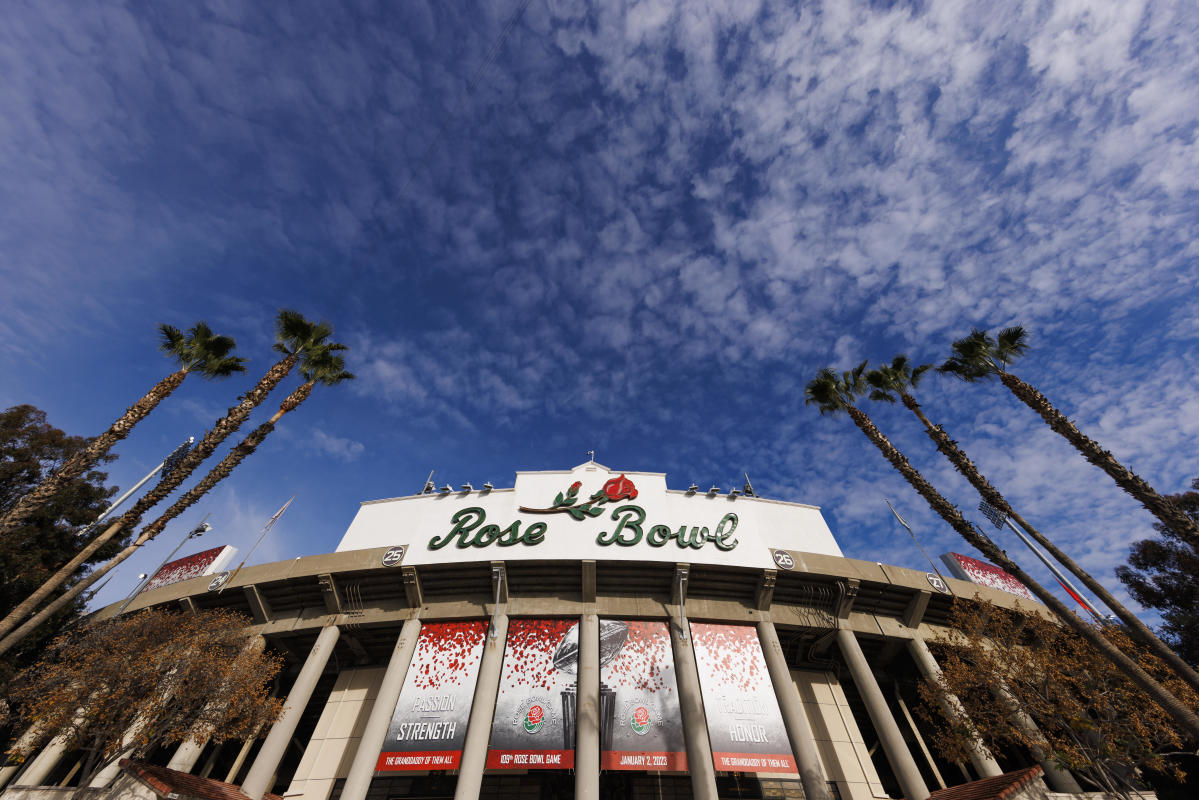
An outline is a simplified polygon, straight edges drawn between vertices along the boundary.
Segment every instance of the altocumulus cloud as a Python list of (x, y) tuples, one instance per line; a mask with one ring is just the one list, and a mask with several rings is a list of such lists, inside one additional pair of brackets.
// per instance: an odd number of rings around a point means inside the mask
[[(183, 3), (81, 4), (68, 16), (33, 1), (12, 8), (0, 33), (3, 241), (7, 291), (0, 301), (0, 355), (9, 363), (36, 363), (42, 346), (120, 329), (124, 320), (184, 309), (219, 309), (240, 336), (283, 302), (320, 308), (354, 344), (352, 398), (390, 420), (421, 419), (427, 450), (491, 435), (494, 453), (593, 437), (652, 467), (732, 479), (745, 464), (764, 493), (819, 503), (864, 552), (911, 561), (878, 495), (890, 494), (937, 547), (956, 545), (847, 421), (821, 421), (801, 404), (803, 384), (825, 362), (841, 368), (906, 350), (919, 360), (943, 358), (948, 340), (974, 326), (1028, 325), (1036, 348), (1019, 371), (1163, 491), (1180, 490), (1193, 475), (1198, 236), (1199, 9), (1193, 2), (810, 3), (510, 1), (502, 4), (402, 3), (323, 4)], [(924, 402), (1014, 500), (1098, 566), (1120, 558), (1128, 540), (1149, 533), (1148, 518), (1000, 389), (929, 381)], [(900, 409), (872, 409), (880, 424), (966, 510), (977, 502)], [(338, 417), (336, 428), (310, 435), (312, 449), (346, 462), (362, 456), (367, 422)]]

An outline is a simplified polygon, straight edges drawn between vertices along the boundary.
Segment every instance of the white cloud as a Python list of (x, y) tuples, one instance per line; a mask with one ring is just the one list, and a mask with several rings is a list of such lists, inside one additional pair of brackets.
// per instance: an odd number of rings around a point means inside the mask
[(355, 440), (330, 434), (319, 428), (314, 428), (304, 441), (319, 454), (325, 455), (346, 463), (357, 460), (365, 450), (365, 445)]

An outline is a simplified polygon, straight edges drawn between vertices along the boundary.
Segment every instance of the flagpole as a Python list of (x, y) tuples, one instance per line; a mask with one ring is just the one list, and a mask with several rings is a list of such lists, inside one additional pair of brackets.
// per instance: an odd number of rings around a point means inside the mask
[(293, 494), (291, 498), (269, 519), (253, 546), (248, 552), (226, 581), (221, 586), (217, 593), (220, 594), (232, 581), (240, 571), (254, 551), (280, 518), (297, 495)]

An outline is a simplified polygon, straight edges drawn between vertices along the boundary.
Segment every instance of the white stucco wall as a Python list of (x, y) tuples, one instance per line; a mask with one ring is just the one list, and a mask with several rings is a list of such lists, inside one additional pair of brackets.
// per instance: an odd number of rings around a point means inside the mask
[(327, 800), (336, 779), (346, 777), (384, 675), (385, 668), (343, 670), (339, 675), (285, 795), (290, 800)]
[(846, 697), (835, 675), (829, 672), (807, 671), (792, 671), (791, 675), (808, 717), (828, 780), (836, 783), (843, 800), (868, 800), (887, 797), (856, 723)]

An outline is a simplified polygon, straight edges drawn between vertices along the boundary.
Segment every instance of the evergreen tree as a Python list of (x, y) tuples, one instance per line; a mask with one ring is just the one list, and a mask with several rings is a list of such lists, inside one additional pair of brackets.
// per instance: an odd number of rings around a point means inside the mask
[[(1153, 526), (1162, 536), (1137, 542), (1130, 548), (1129, 565), (1117, 567), (1117, 575), (1140, 604), (1162, 612), (1163, 624), (1161, 630), (1165, 638), (1185, 660), (1192, 664), (1199, 664), (1199, 551), (1174, 529), (1159, 523)], [(1199, 479), (1194, 479), (1191, 491), (1172, 496), (1170, 500), (1195, 522), (1199, 524)]]
[[(99, 515), (117, 488), (104, 486), (107, 473), (93, 469), (63, 483), (49, 499), (0, 540), (0, 611), (7, 612), (64, 563), (66, 556), (79, 548), (78, 532)], [(0, 513), (4, 512), (87, 445), (87, 438), (69, 435), (47, 423), (45, 412), (31, 405), (17, 405), (0, 413)], [(0, 664), (0, 685), (6, 684), (14, 669), (27, 665), (75, 613), (74, 607), (65, 610)], [(97, 552), (89, 563), (106, 560), (116, 552), (119, 543), (113, 542), (109, 548)], [(116, 457), (109, 455), (99, 460), (101, 464)]]

